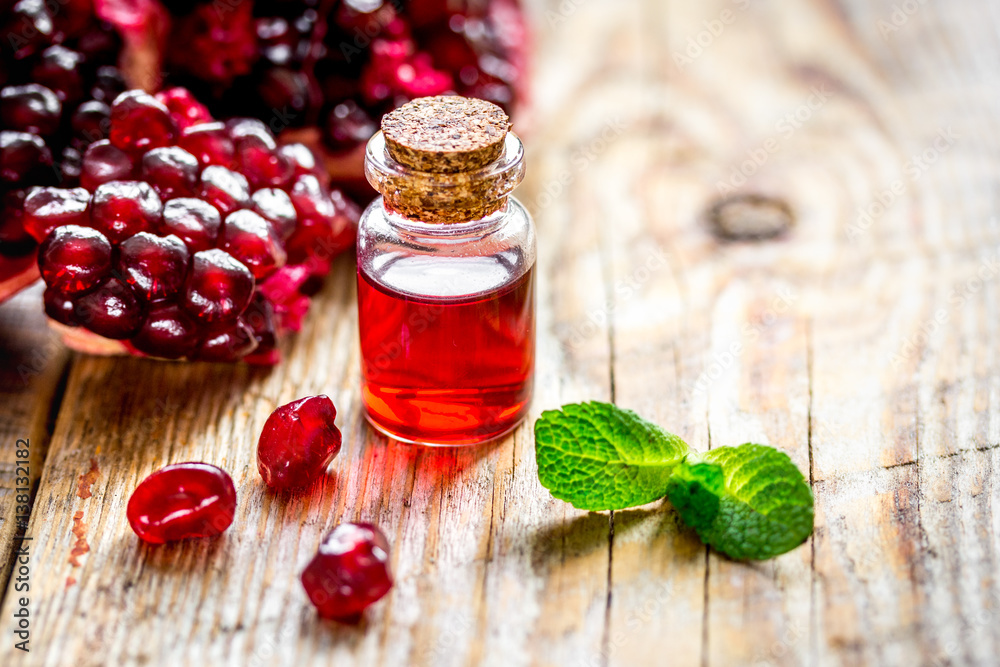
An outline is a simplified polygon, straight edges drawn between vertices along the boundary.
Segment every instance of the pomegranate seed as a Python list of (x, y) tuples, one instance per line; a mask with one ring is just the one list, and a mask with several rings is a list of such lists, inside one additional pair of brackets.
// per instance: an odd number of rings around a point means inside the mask
[(201, 181), (200, 196), (221, 211), (225, 216), (238, 209), (248, 206), (250, 202), (250, 189), (248, 181), (243, 175), (220, 166), (207, 166), (202, 172)]
[(60, 292), (51, 288), (45, 290), (43, 297), (44, 307), (46, 315), (57, 322), (69, 326), (78, 326), (79, 322), (76, 318), (74, 310), (74, 304), (72, 300)]
[(222, 249), (211, 249), (195, 253), (192, 260), (192, 267), (187, 282), (183, 306), (193, 315), (200, 320), (207, 322), (214, 322), (234, 319), (245, 310), (251, 299), (255, 285), (254, 276), (247, 267)]
[(378, 128), (374, 120), (351, 99), (334, 107), (327, 118), (326, 131), (324, 137), (330, 148), (336, 151), (349, 150), (366, 141), (373, 135)]
[(42, 52), (40, 58), (32, 70), (31, 80), (44, 86), (53, 91), (62, 102), (79, 100), (84, 94), (82, 78), (79, 71), (84, 60), (81, 54), (59, 45), (53, 45)]
[(275, 150), (277, 146), (273, 135), (267, 127), (261, 120), (254, 118), (235, 118), (226, 122), (226, 126), (233, 141), (237, 146), (242, 139), (252, 138), (256, 138), (260, 144), (270, 150)]
[(216, 208), (203, 200), (191, 198), (177, 198), (167, 202), (163, 208), (161, 227), (164, 233), (176, 235), (186, 244), (190, 251), (197, 252), (215, 247), (221, 223), (221, 216)]
[(240, 210), (231, 214), (225, 219), (220, 246), (248, 267), (257, 279), (263, 278), (285, 264), (286, 255), (279, 239), (266, 219), (250, 210)]
[(142, 327), (136, 335), (130, 339), (130, 343), (138, 350), (151, 356), (172, 359), (182, 358), (193, 353), (199, 342), (200, 332), (195, 321), (177, 305), (166, 303), (152, 308)]
[(206, 463), (188, 462), (168, 465), (146, 477), (135, 490), (129, 500), (126, 514), (133, 531), (144, 541), (155, 544), (190, 538), (218, 536), (232, 524), (236, 508), (236, 492), (231, 477), (220, 468)]
[(75, 135), (90, 143), (106, 138), (110, 125), (110, 116), (111, 110), (109, 106), (103, 102), (96, 100), (90, 100), (80, 105), (74, 113), (71, 119), (71, 125)]
[(74, 314), (79, 321), (92, 332), (110, 339), (123, 339), (131, 337), (140, 327), (143, 317), (141, 304), (130, 288), (116, 278), (111, 278), (95, 290), (84, 295), (75, 301)]
[(104, 233), (115, 244), (141, 231), (155, 229), (161, 217), (161, 201), (155, 190), (147, 183), (140, 181), (112, 181), (101, 185), (95, 190), (91, 204), (91, 224)]
[(202, 361), (219, 362), (233, 362), (243, 358), (255, 350), (258, 344), (252, 329), (243, 320), (239, 319), (233, 323), (216, 327), (208, 334), (196, 353), (194, 357)]
[(21, 86), (9, 86), (0, 90), (0, 119), (10, 129), (33, 133), (45, 136), (51, 135), (58, 129), (61, 115), (62, 105), (57, 95), (51, 90), (39, 84), (29, 84)]
[(12, 47), (15, 61), (22, 59), (41, 49), (50, 40), (54, 30), (51, 13), (47, 10), (46, 3), (39, 0), (21, 0), (12, 7), (7, 23), (2, 32), (6, 36), (4, 41), (6, 46)]
[(265, 423), (258, 442), (257, 459), (258, 469), (265, 483), (275, 489), (302, 487), (307, 486), (322, 475), (328, 465), (341, 450), (341, 433), (334, 423), (336, 410), (331, 400), (324, 395), (300, 399), (280, 407), (271, 414)]
[(34, 247), (35, 241), (24, 227), (24, 201), (29, 191), (23, 189), (15, 189), (0, 193), (0, 250), (13, 247), (26, 246)]
[(389, 547), (387, 539), (378, 528), (370, 524), (343, 523), (332, 530), (322, 541), (316, 554), (302, 573), (301, 580), (308, 596), (321, 617), (349, 620), (356, 618), (363, 610), (386, 594), (393, 585), (389, 565)]
[(95, 287), (110, 274), (111, 266), (112, 246), (105, 236), (96, 230), (75, 225), (65, 225), (57, 228), (48, 236), (39, 248), (39, 266), (43, 279), (50, 289), (69, 295), (79, 294)]
[(199, 175), (199, 162), (193, 155), (185, 150), (176, 146), (171, 146), (152, 149), (143, 155), (141, 162), (142, 177), (154, 186), (162, 199), (168, 199), (193, 195), (196, 189)]
[(234, 166), (235, 156), (235, 146), (224, 124), (220, 122), (210, 122), (191, 126), (183, 130), (177, 145), (193, 154), (197, 158), (202, 166), (216, 165), (228, 168)]
[(292, 162), (294, 174), (295, 178), (307, 174), (315, 176), (325, 185), (328, 185), (329, 174), (323, 166), (319, 164), (313, 151), (303, 144), (299, 143), (284, 144), (278, 148), (278, 153)]
[(236, 141), (237, 162), (241, 171), (255, 188), (266, 187), (281, 187), (289, 184), (294, 174), (294, 166), (288, 159), (269, 147), (256, 136), (245, 136)]
[(295, 182), (289, 194), (295, 209), (302, 220), (320, 220), (330, 222), (336, 213), (333, 203), (330, 198), (330, 192), (315, 176), (309, 175), (299, 176)]
[(62, 189), (52, 187), (34, 188), (24, 200), (24, 222), (25, 230), (40, 243), (56, 228), (65, 225), (90, 226), (88, 206), (91, 194), (82, 188)]
[(173, 235), (161, 237), (142, 231), (119, 244), (118, 272), (139, 295), (149, 302), (174, 296), (179, 293), (185, 282), (189, 254), (187, 248), (181, 239)]
[(295, 209), (287, 193), (282, 190), (270, 188), (265, 188), (255, 191), (251, 198), (253, 210), (270, 222), (275, 232), (281, 240), (287, 239), (294, 230), (297, 222), (297, 217)]
[(134, 167), (131, 156), (114, 146), (106, 139), (91, 144), (84, 153), (80, 179), (81, 186), (92, 192), (101, 185), (113, 181), (119, 181), (128, 180), (132, 173)]
[(95, 85), (90, 92), (94, 99), (110, 104), (127, 88), (122, 72), (115, 67), (111, 66), (102, 66), (97, 69)]
[(177, 134), (177, 128), (167, 108), (150, 95), (140, 90), (131, 90), (123, 93), (117, 97), (112, 105), (112, 121), (109, 136), (111, 143), (123, 150), (130, 152), (139, 152), (171, 144)]
[(210, 122), (212, 118), (207, 108), (195, 99), (193, 95), (186, 88), (176, 87), (155, 94), (155, 98), (165, 106), (169, 111), (176, 124), (181, 130), (201, 123)]
[[(0, 131), (0, 180), (10, 183), (38, 183), (51, 182), (51, 178), (54, 174), (51, 170), (53, 161), (51, 152), (42, 139), (36, 135), (22, 132)], [(44, 178), (47, 172), (50, 178)]]

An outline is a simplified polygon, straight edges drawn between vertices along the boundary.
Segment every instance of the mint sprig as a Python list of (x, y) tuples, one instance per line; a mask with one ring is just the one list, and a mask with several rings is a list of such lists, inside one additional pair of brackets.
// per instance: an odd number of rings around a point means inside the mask
[(569, 502), (579, 509), (594, 510), (621, 509), (651, 502), (663, 497), (671, 473), (688, 452), (688, 445), (678, 437), (643, 419), (633, 412), (600, 402), (565, 405), (561, 411), (545, 411), (535, 425), (536, 456), (540, 481), (555, 497)]
[(534, 425), (539, 481), (557, 498), (570, 502), (577, 508), (594, 511), (623, 509), (645, 504), (667, 496), (685, 522), (709, 545), (734, 559), (765, 559), (787, 552), (802, 543), (812, 533), (814, 516), (813, 497), (807, 482), (786, 454), (767, 446), (747, 443), (738, 447), (721, 447), (702, 454), (693, 453), (683, 440), (631, 412), (606, 403), (592, 402), (562, 406), (561, 410), (545, 411)]
[(694, 528), (703, 541), (734, 559), (743, 560), (762, 560), (787, 552), (803, 543), (812, 532), (814, 515), (812, 492), (802, 474), (785, 453), (763, 445), (747, 443), (736, 447), (720, 447), (698, 457), (690, 456), (674, 472), (667, 487), (667, 496), (686, 524)]

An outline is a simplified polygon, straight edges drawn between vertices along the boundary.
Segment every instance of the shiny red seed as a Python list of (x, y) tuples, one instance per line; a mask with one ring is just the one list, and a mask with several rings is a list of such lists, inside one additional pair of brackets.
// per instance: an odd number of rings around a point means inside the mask
[(349, 100), (334, 107), (327, 117), (324, 138), (333, 151), (343, 151), (352, 149), (370, 138), (378, 128), (374, 120), (353, 101)]
[(59, 323), (69, 326), (78, 326), (79, 323), (75, 315), (73, 301), (67, 296), (58, 291), (51, 288), (47, 288), (43, 296), (44, 310), (47, 316)]
[(217, 467), (206, 463), (189, 462), (168, 465), (146, 477), (135, 490), (129, 500), (126, 513), (130, 526), (141, 539), (152, 544), (160, 544), (181, 539), (217, 536), (233, 523), (237, 501), (235, 488), (229, 474)]
[(110, 278), (96, 289), (76, 299), (74, 306), (74, 315), (81, 324), (94, 333), (112, 339), (122, 339), (129, 338), (137, 332), (143, 321), (143, 308), (137, 297), (127, 285), (115, 278)]
[(144, 154), (141, 161), (141, 177), (152, 185), (163, 200), (192, 196), (197, 188), (199, 173), (199, 162), (190, 152), (176, 146), (171, 146), (152, 149)]
[(91, 228), (74, 225), (64, 225), (53, 230), (39, 248), (38, 262), (42, 277), (50, 289), (69, 296), (81, 293), (92, 289), (102, 282), (111, 272), (112, 246), (104, 235)]
[(295, 178), (308, 174), (315, 176), (325, 185), (329, 185), (329, 172), (318, 161), (315, 153), (305, 145), (300, 143), (283, 144), (278, 149), (278, 153), (292, 162)]
[(219, 246), (248, 267), (257, 279), (262, 279), (285, 264), (286, 254), (278, 237), (267, 220), (251, 210), (241, 210), (231, 213), (225, 220)]
[(199, 161), (202, 166), (216, 165), (228, 168), (234, 166), (235, 156), (235, 147), (227, 129), (222, 122), (210, 122), (194, 125), (183, 130), (179, 139), (177, 145), (194, 155)]
[(245, 136), (236, 141), (237, 163), (241, 172), (245, 175), (253, 188), (270, 187), (283, 187), (288, 185), (294, 175), (294, 166), (290, 160), (265, 144), (257, 136)]
[(174, 296), (179, 293), (185, 281), (189, 256), (188, 249), (180, 238), (173, 235), (161, 237), (145, 232), (140, 232), (120, 243), (117, 268), (119, 276), (125, 279), (135, 292), (149, 302)]
[(297, 215), (294, 207), (287, 193), (283, 190), (271, 188), (262, 188), (253, 193), (251, 198), (253, 211), (269, 221), (278, 237), (283, 240), (287, 239), (294, 230), (297, 222)]
[(66, 225), (90, 226), (88, 207), (91, 194), (82, 188), (64, 189), (49, 187), (32, 189), (24, 201), (24, 222), (25, 230), (40, 243), (56, 228)]
[(104, 233), (114, 244), (139, 232), (155, 229), (159, 223), (162, 207), (161, 200), (154, 189), (147, 183), (142, 181), (113, 181), (101, 185), (95, 190), (91, 204), (91, 224)]
[(178, 134), (178, 129), (167, 108), (150, 95), (140, 90), (131, 90), (123, 93), (117, 97), (112, 105), (112, 119), (109, 137), (112, 144), (121, 149), (130, 152), (142, 152), (153, 148), (170, 145)]
[(209, 122), (213, 119), (207, 108), (195, 99), (191, 92), (185, 88), (177, 87), (158, 92), (154, 97), (168, 109), (177, 126), (182, 130), (201, 123)]
[(241, 319), (237, 319), (235, 322), (213, 326), (199, 347), (194, 356), (197, 360), (215, 362), (233, 362), (241, 359), (255, 350), (258, 344), (252, 328)]
[(176, 198), (165, 203), (162, 214), (161, 227), (164, 234), (174, 234), (184, 241), (191, 253), (214, 248), (222, 222), (218, 209), (203, 200), (191, 198)]
[(323, 539), (316, 554), (301, 575), (301, 581), (312, 603), (321, 617), (349, 620), (353, 620), (370, 605), (385, 595), (393, 585), (389, 564), (389, 547), (387, 539), (378, 528), (370, 524), (345, 523), (338, 526)]
[(171, 359), (185, 357), (193, 353), (199, 342), (201, 334), (196, 322), (177, 305), (166, 303), (152, 308), (140, 330), (130, 339), (130, 343), (141, 352), (152, 356)]
[(27, 84), (22, 86), (9, 86), (0, 90), (0, 117), (6, 129), (15, 130), (46, 136), (53, 134), (59, 128), (62, 106), (58, 96), (50, 89), (38, 84)]
[(79, 100), (83, 95), (83, 81), (80, 72), (84, 59), (81, 54), (59, 45), (54, 45), (44, 50), (32, 70), (31, 80), (46, 87), (54, 92), (62, 102)]
[(254, 118), (236, 118), (228, 120), (225, 124), (233, 141), (237, 144), (244, 138), (256, 138), (260, 144), (269, 149), (274, 150), (277, 146), (273, 135), (267, 127), (261, 120)]
[(103, 102), (96, 100), (89, 100), (78, 107), (71, 117), (71, 125), (74, 135), (83, 139), (88, 143), (98, 141), (106, 138), (110, 125), (110, 107)]
[(54, 173), (52, 169), (53, 159), (52, 154), (42, 138), (34, 134), (0, 130), (0, 180), (13, 184), (34, 184), (42, 182), (53, 182)]
[(192, 260), (191, 271), (187, 281), (183, 304), (186, 310), (201, 321), (210, 322), (233, 320), (242, 313), (250, 302), (255, 286), (254, 276), (246, 266), (221, 249), (211, 249), (195, 253)]
[(226, 215), (238, 209), (248, 206), (250, 202), (250, 187), (248, 181), (243, 175), (220, 166), (213, 166), (205, 167), (201, 174), (200, 196), (218, 209), (222, 213)]
[(91, 144), (86, 150), (83, 157), (80, 180), (81, 186), (92, 192), (100, 185), (114, 181), (121, 181), (128, 180), (132, 174), (134, 166), (131, 156), (113, 145), (108, 140), (104, 139)]
[(327, 466), (341, 449), (341, 433), (334, 423), (336, 410), (331, 400), (324, 395), (300, 399), (280, 407), (271, 414), (265, 423), (258, 442), (257, 453), (257, 465), (262, 478), (269, 487), (276, 489), (304, 487), (322, 476)]

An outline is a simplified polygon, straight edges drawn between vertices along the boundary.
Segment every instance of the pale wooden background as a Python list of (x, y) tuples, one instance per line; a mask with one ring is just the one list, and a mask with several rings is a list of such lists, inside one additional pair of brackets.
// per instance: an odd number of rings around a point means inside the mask
[[(1000, 408), (1000, 226), (1000, 8), (984, 0), (709, 0), (540, 0), (529, 3), (537, 40), (533, 114), (518, 125), (529, 144), (529, 178), (518, 194), (534, 211), (539, 229), (539, 361), (534, 412), (582, 399), (612, 400), (661, 423), (699, 449), (754, 440), (782, 448), (809, 475), (817, 500), (816, 535), (796, 551), (763, 564), (736, 564), (707, 551), (664, 505), (591, 515), (552, 499), (537, 483), (530, 425), (495, 447), (436, 452), (387, 443), (360, 420), (353, 265), (341, 260), (301, 334), (286, 345), (287, 361), (270, 373), (238, 366), (187, 365), (69, 355), (43, 331), (34, 290), (0, 308), (3, 357), (1, 544), (5, 560), (11, 543), (13, 440), (30, 434), (39, 484), (31, 520), (32, 653), (12, 652), (12, 591), (0, 611), (0, 661), (5, 665), (704, 665), (993, 665), (1000, 650), (998, 563)], [(239, 516), (223, 539), (155, 548), (142, 547), (127, 526), (123, 505), (139, 479), (164, 463), (205, 460), (231, 470), (242, 501)], [(375, 521), (390, 535), (397, 585), (358, 628), (317, 621), (296, 578), (325, 531), (343, 519)], [(266, 494), (253, 465), (256, 434), (275, 405), (321, 391), (335, 399), (346, 446), (321, 489), (304, 498)], [(762, 148), (766, 157), (738, 192), (761, 195), (794, 212), (794, 226), (776, 241), (718, 241), (705, 217), (736, 168)], [(78, 480), (95, 461), (99, 469), (90, 499), (78, 497)], [(70, 563), (75, 512), (89, 552)], [(859, 214), (884, 194), (882, 211), (859, 226)]]

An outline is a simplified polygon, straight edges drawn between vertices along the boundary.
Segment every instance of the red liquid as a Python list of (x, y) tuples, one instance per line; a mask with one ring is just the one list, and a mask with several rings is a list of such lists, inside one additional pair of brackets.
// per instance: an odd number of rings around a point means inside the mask
[(465, 297), (417, 298), (380, 285), (359, 270), (359, 311), (363, 380), (363, 396), (370, 422), (383, 432), (402, 441), (453, 445), (479, 443), (506, 433), (524, 418), (531, 398), (534, 363), (534, 269), (499, 291)]

